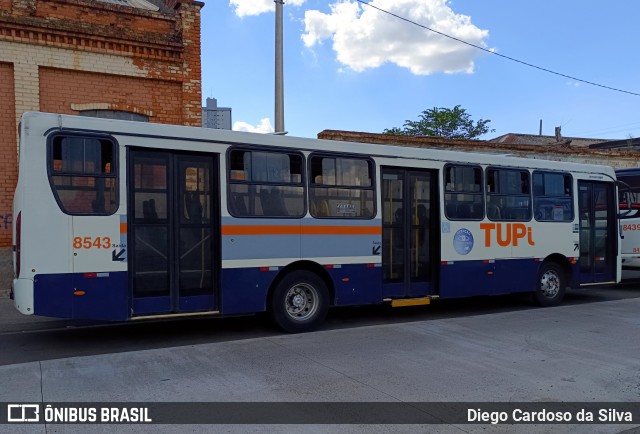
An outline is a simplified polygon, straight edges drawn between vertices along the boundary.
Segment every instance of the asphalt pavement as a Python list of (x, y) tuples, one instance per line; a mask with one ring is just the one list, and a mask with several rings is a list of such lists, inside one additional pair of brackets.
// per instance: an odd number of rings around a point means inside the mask
[[(264, 337), (184, 346), (20, 363), (0, 366), (0, 402), (38, 403), (42, 405), (58, 403), (153, 402), (371, 402), (386, 403), (435, 402), (511, 402), (548, 403), (573, 402), (593, 402), (640, 403), (640, 298), (625, 299), (431, 320), (336, 329), (296, 335), (278, 334)], [(100, 425), (72, 424), (0, 425), (0, 432), (57, 433), (123, 432), (454, 432), (575, 432), (600, 433), (639, 432), (640, 420), (631, 424), (507, 425), (445, 423), (436, 425), (389, 424), (303, 425), (276, 424), (272, 425)], [(14, 325), (25, 328), (33, 321), (52, 321), (16, 315)]]

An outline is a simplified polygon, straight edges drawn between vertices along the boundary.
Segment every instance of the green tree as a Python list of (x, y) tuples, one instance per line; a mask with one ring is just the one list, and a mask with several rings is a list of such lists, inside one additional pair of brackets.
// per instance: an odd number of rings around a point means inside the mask
[(383, 131), (384, 134), (389, 134), (415, 136), (427, 136), (442, 137), (454, 139), (473, 139), (489, 132), (496, 131), (493, 129), (489, 129), (488, 124), (492, 121), (481, 119), (474, 122), (464, 108), (457, 104), (453, 109), (433, 107), (435, 108), (424, 110), (421, 114), (419, 120), (415, 121), (406, 120), (402, 128), (394, 127)]

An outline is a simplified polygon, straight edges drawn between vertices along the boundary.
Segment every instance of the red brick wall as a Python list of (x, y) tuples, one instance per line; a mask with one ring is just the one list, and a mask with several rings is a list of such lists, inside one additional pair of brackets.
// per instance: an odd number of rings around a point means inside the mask
[(165, 18), (158, 14), (138, 9), (133, 13), (126, 13), (132, 11), (128, 8), (120, 7), (113, 4), (96, 2), (86, 2), (74, 0), (50, 0), (48, 1), (37, 1), (36, 6), (35, 16), (49, 20), (67, 20), (71, 23), (93, 24), (109, 26), (111, 30), (130, 30), (140, 35), (146, 32), (157, 33), (162, 36), (174, 33), (175, 19)]
[(201, 8), (184, 2), (179, 8), (181, 29), (183, 29), (182, 37), (184, 47), (183, 58), (185, 62), (183, 97), (184, 125), (197, 126), (202, 126), (201, 65)]
[(74, 114), (79, 113), (71, 109), (71, 104), (110, 103), (114, 110), (133, 111), (134, 108), (149, 110), (153, 113), (150, 122), (177, 124), (183, 124), (182, 112), (175, 109), (182, 106), (182, 83), (145, 78), (135, 78), (129, 77), (50, 68), (40, 68), (40, 110), (53, 113)]
[(17, 155), (16, 118), (14, 99), (14, 88), (13, 65), (0, 62), (0, 132), (0, 157), (0, 198), (0, 246), (11, 245), (12, 229), (11, 230), (13, 196), (17, 179)]
[[(130, 8), (106, 3), (82, 0), (0, 0), (0, 53), (5, 53), (0, 66), (0, 137), (0, 247), (9, 246), (11, 239), (12, 200), (17, 178), (17, 167), (15, 86), (21, 94), (19, 110), (32, 110), (38, 108), (43, 111), (77, 115), (71, 104), (107, 103), (109, 109), (136, 112), (143, 114), (151, 113), (150, 122), (201, 126), (200, 10), (204, 3), (193, 0), (177, 1), (172, 11), (156, 12)], [(22, 76), (14, 76), (13, 61), (17, 64), (39, 64), (39, 89), (31, 82), (23, 84)], [(85, 59), (96, 54), (105, 53), (127, 60), (102, 65), (108, 58)], [(16, 42), (35, 49), (24, 53), (16, 48)], [(54, 48), (64, 55), (55, 57), (53, 62), (47, 59), (55, 53), (46, 51)], [(5, 40), (12, 51), (9, 55), (2, 45)], [(90, 65), (94, 72), (82, 71), (83, 65)], [(98, 72), (102, 67), (110, 73)]]

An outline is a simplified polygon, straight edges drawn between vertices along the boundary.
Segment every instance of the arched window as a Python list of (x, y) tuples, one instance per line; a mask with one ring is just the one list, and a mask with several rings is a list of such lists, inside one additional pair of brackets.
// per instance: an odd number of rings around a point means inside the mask
[(137, 113), (116, 110), (96, 109), (92, 109), (90, 110), (80, 110), (78, 115), (82, 116), (102, 118), (121, 120), (126, 120), (144, 122), (149, 122), (149, 116)]

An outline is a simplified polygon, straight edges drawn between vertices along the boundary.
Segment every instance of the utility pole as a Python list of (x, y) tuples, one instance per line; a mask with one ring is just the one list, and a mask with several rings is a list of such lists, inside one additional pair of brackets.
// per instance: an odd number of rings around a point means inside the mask
[(284, 128), (284, 92), (283, 69), (283, 10), (284, 0), (274, 0), (276, 9), (275, 34), (275, 112), (274, 116), (275, 128), (275, 134), (283, 135), (287, 133)]

